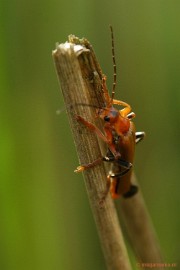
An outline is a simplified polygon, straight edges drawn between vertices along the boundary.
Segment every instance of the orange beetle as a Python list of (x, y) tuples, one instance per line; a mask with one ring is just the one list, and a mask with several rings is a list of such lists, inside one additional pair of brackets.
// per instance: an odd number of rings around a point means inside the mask
[[(114, 49), (114, 43), (113, 30), (111, 25), (110, 27), (111, 31), (112, 45), (112, 54), (114, 70), (114, 77), (113, 88), (111, 98), (109, 95), (106, 84), (106, 78), (107, 77), (103, 76), (102, 81), (102, 88), (106, 105), (106, 107), (97, 110), (97, 116), (101, 118), (104, 122), (104, 133), (91, 123), (87, 121), (82, 117), (78, 115), (76, 116), (77, 120), (86, 126), (90, 130), (95, 133), (99, 137), (108, 145), (108, 150), (106, 156), (98, 159), (91, 163), (82, 165), (76, 168), (75, 172), (79, 172), (93, 167), (103, 161), (112, 163), (112, 169), (108, 175), (108, 180), (110, 183), (110, 190), (112, 198), (119, 198), (120, 195), (122, 195), (126, 198), (133, 196), (138, 190), (137, 186), (131, 184), (131, 178), (135, 149), (135, 145), (144, 138), (145, 134), (144, 132), (135, 132), (135, 126), (131, 120), (135, 117), (135, 113), (131, 112), (131, 106), (125, 102), (118, 100), (114, 100), (116, 81), (116, 67)], [(119, 105), (125, 108), (118, 110), (112, 105)]]

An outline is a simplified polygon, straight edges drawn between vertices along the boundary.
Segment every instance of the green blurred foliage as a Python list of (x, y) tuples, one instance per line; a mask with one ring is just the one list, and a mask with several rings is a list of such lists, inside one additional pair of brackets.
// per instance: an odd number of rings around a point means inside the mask
[(56, 42), (65, 42), (69, 33), (88, 38), (93, 45), (104, 72), (108, 77), (109, 88), (111, 87), (113, 70), (112, 65), (110, 32), (108, 27), (110, 23), (114, 26), (116, 55), (118, 71), (118, 84), (115, 96), (130, 103), (137, 116), (135, 122), (138, 130), (145, 130), (147, 134), (146, 140), (137, 147), (135, 167), (145, 199), (160, 240), (166, 262), (178, 262), (179, 248), (179, 233), (180, 223), (178, 207), (180, 202), (178, 193), (179, 185), (178, 171), (179, 167), (179, 117), (180, 85), (179, 81), (180, 59), (180, 38), (179, 31), (180, 21), (179, 17), (180, 4), (179, 0), (129, 0), (97, 1), (93, 0), (61, 1), (54, 0), (50, 1), (0, 1), (0, 69), (1, 87), (0, 110), (1, 114), (0, 129), (0, 208), (1, 220), (0, 225), (1, 251), (0, 269), (5, 270), (56, 269), (71, 270), (106, 269), (93, 219), (86, 194), (82, 176), (73, 174), (74, 168), (78, 165), (78, 161), (66, 114), (57, 115), (55, 110), (64, 107), (51, 55)]

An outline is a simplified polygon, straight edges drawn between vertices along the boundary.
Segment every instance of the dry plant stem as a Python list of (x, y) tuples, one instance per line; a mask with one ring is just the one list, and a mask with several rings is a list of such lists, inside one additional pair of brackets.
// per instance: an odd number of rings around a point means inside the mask
[[(139, 191), (137, 195), (127, 200), (123, 200), (117, 203), (120, 210), (122, 216), (123, 214), (123, 220), (125, 224), (130, 240), (139, 262), (156, 263), (163, 262), (161, 253), (158, 241), (150, 218), (147, 209), (141, 192)], [(132, 182), (137, 183), (137, 180), (134, 173), (132, 176)], [(160, 266), (156, 268), (161, 270)], [(153, 269), (156, 269), (154, 266)]]
[[(79, 158), (80, 164), (91, 162), (102, 156), (100, 149), (101, 147), (96, 136), (85, 127), (76, 121), (75, 115), (80, 115), (89, 121), (94, 122), (95, 120), (95, 108), (86, 106), (79, 104), (88, 104), (98, 106), (102, 106), (103, 102), (103, 96), (101, 90), (101, 78), (102, 74), (90, 44), (85, 40), (79, 40), (74, 37), (70, 37), (72, 43), (59, 44), (53, 52), (53, 56), (57, 73), (61, 86), (73, 135)], [(90, 203), (96, 224), (106, 262), (107, 269), (116, 270), (130, 270), (131, 268), (128, 257), (126, 247), (125, 247), (114, 204), (107, 190), (107, 182), (106, 171), (102, 162), (101, 164), (84, 172), (84, 178)], [(98, 125), (98, 121), (96, 121), (96, 125)]]

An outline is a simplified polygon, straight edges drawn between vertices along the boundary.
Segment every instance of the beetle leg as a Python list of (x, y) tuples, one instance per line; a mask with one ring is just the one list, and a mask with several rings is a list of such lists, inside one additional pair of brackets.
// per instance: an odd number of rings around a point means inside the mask
[[(121, 155), (120, 152), (116, 151), (116, 146), (114, 142), (113, 141), (113, 135), (112, 131), (113, 131), (110, 126), (109, 123), (106, 123), (104, 126), (104, 131), (106, 135), (105, 135), (109, 143), (108, 144), (109, 149), (111, 153), (112, 156), (113, 154), (114, 158), (118, 160), (119, 159)], [(109, 155), (108, 156), (109, 158)]]
[(145, 132), (136, 132), (135, 135), (136, 139), (135, 140), (136, 144), (140, 142), (142, 139), (143, 141), (143, 139), (145, 136)]
[[(117, 160), (116, 161), (120, 161), (115, 159), (115, 158), (111, 152), (110, 150), (111, 155), (108, 156), (107, 154), (105, 157), (101, 157), (92, 162), (88, 164), (83, 164), (77, 167), (75, 171), (74, 169), (74, 172), (78, 173), (93, 167), (101, 163), (103, 161), (110, 162)], [(122, 165), (123, 167), (123, 164)]]
[(76, 117), (77, 121), (81, 122), (84, 125), (91, 131), (93, 132), (101, 139), (107, 144), (108, 144), (108, 146), (112, 152), (113, 154), (116, 158), (116, 159), (120, 157), (120, 154), (117, 152), (116, 152), (114, 144), (112, 142), (112, 133), (108, 130), (110, 129), (104, 128), (106, 133), (106, 136), (102, 133), (100, 129), (95, 126), (95, 125), (90, 122), (86, 120), (82, 117), (80, 115), (76, 115)]
[[(120, 194), (118, 194), (118, 187), (120, 179), (116, 178), (115, 179), (114, 178), (112, 182), (111, 180), (110, 190), (111, 195), (113, 199), (118, 199), (120, 196)], [(108, 176), (108, 177), (112, 180), (110, 176)]]
[[(117, 161), (116, 162), (120, 163), (118, 164), (126, 169), (118, 173), (116, 173), (110, 172), (108, 176), (109, 179), (111, 179), (111, 184), (110, 189), (111, 195), (113, 199), (116, 199), (120, 197), (120, 194), (118, 192), (118, 187), (121, 180), (121, 177), (125, 175), (132, 167), (132, 164), (129, 162), (122, 159), (120, 159)], [(128, 197), (130, 191), (128, 191), (128, 194), (126, 194), (123, 196), (128, 195), (125, 197)], [(132, 193), (131, 197), (134, 194), (132, 189)]]
[(86, 120), (82, 117), (80, 115), (76, 115), (77, 122), (78, 121), (82, 123), (82, 124), (86, 126), (89, 130), (95, 133), (96, 133), (96, 135), (100, 138), (106, 143), (108, 143), (108, 141), (104, 134), (93, 124), (90, 122)]
[(118, 173), (109, 173), (109, 177), (116, 178), (116, 177), (120, 177), (126, 174), (132, 167), (133, 166), (132, 163), (129, 162), (124, 160), (125, 159), (118, 158), (120, 159), (115, 159), (115, 158), (111, 152), (110, 149), (106, 156), (102, 158), (103, 161), (108, 162), (115, 162), (122, 167), (126, 169)]
[(77, 167), (76, 170), (73, 171), (77, 173), (80, 172), (81, 172), (90, 168), (94, 167), (99, 164), (103, 161), (103, 160), (102, 156), (101, 158), (97, 159), (94, 161), (88, 164), (84, 164)]
[(113, 104), (116, 105), (124, 106), (125, 108), (119, 111), (121, 115), (121, 116), (126, 117), (131, 111), (131, 107), (128, 103), (118, 100), (113, 99)]
[(122, 167), (126, 169), (118, 173), (110, 173), (110, 177), (114, 178), (119, 177), (121, 177), (127, 173), (132, 167), (133, 166), (132, 163), (129, 162), (122, 159), (118, 159), (116, 162)]
[(130, 121), (132, 119), (135, 118), (135, 116), (136, 116), (134, 112), (132, 112), (128, 114), (127, 117)]
[(114, 162), (121, 166), (121, 167), (125, 168), (125, 170), (119, 173), (109, 173), (109, 176), (113, 178), (118, 177), (120, 177), (124, 175), (131, 169), (133, 165), (130, 162), (120, 158), (116, 159), (114, 155), (113, 154), (109, 148), (108, 151), (105, 157), (102, 158), (103, 161), (108, 162)]

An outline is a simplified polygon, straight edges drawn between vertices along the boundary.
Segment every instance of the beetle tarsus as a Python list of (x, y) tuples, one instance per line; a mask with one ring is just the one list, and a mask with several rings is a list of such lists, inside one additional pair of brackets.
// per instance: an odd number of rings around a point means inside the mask
[(141, 132), (136, 132), (135, 135), (135, 139), (136, 145), (138, 143), (142, 140), (143, 140), (145, 136), (145, 132), (143, 132), (139, 131)]
[(95, 167), (96, 166), (101, 163), (103, 159), (102, 158), (101, 156), (100, 158), (99, 158), (92, 162), (88, 164), (84, 164), (77, 167), (75, 171), (74, 169), (74, 172), (78, 173), (88, 169), (91, 168)]

